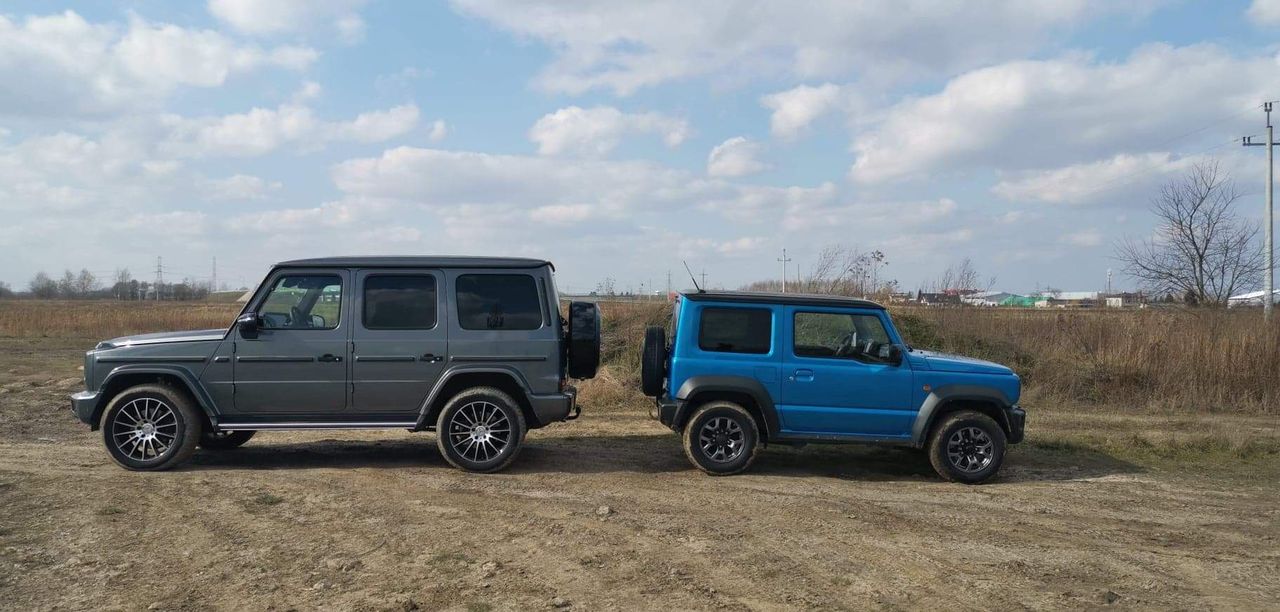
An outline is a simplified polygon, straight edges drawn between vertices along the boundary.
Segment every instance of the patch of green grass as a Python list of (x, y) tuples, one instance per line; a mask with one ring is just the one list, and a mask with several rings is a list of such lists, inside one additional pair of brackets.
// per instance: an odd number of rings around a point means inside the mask
[(454, 564), (461, 562), (470, 562), (471, 558), (460, 552), (452, 551), (447, 552), (442, 552), (434, 554), (429, 560), (433, 565)]
[(115, 506), (108, 506), (97, 509), (96, 514), (100, 516), (110, 516), (123, 514), (127, 511), (122, 508)]

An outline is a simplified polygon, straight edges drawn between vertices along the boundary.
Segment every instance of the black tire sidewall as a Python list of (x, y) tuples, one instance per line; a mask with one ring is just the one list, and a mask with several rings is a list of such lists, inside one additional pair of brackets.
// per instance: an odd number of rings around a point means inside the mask
[[(436, 425), (437, 445), (442, 456), (453, 466), (470, 472), (487, 473), (499, 471), (511, 463), (520, 452), (527, 429), (521, 408), (508, 394), (493, 388), (481, 387), (464, 391), (453, 397), (441, 411)], [(511, 440), (497, 456), (487, 461), (479, 462), (466, 458), (454, 448), (449, 438), (449, 424), (453, 417), (461, 408), (475, 401), (484, 401), (498, 406), (512, 425)]]
[[(201, 420), (185, 394), (165, 386), (155, 385), (144, 385), (127, 389), (114, 397), (103, 414), (100, 426), (107, 451), (115, 462), (129, 470), (152, 471), (168, 469), (186, 460), (194, 451), (200, 437), (202, 428)], [(128, 456), (113, 438), (115, 419), (124, 406), (137, 399), (149, 398), (161, 401), (173, 409), (177, 425), (174, 441), (166, 451), (157, 458), (149, 460), (137, 460)]]
[(665, 376), (666, 347), (665, 330), (658, 326), (650, 326), (646, 330), (641, 359), (641, 383), (643, 395), (654, 397), (661, 395)]
[[(938, 474), (949, 481), (971, 484), (981, 483), (993, 477), (1001, 468), (1007, 449), (1007, 438), (1004, 432), (996, 422), (987, 415), (970, 411), (963, 411), (946, 416), (931, 436), (928, 451), (930, 462)], [(976, 472), (961, 471), (952, 464), (946, 452), (947, 441), (954, 432), (965, 427), (979, 427), (992, 439), (993, 444), (994, 460), (983, 470)]]
[(207, 431), (203, 432), (199, 444), (200, 448), (207, 450), (229, 450), (237, 448), (248, 442), (256, 434), (256, 430), (237, 430), (228, 432), (220, 432), (227, 434), (218, 438), (217, 432)]
[[(759, 446), (759, 433), (755, 420), (745, 408), (730, 402), (712, 402), (698, 409), (685, 425), (682, 436), (684, 449), (687, 457), (699, 469), (711, 475), (727, 475), (736, 474), (746, 470), (754, 460)], [(699, 432), (706, 422), (715, 417), (728, 417), (736, 421), (744, 432), (744, 450), (734, 461), (724, 462), (716, 462), (706, 456), (698, 442)]]

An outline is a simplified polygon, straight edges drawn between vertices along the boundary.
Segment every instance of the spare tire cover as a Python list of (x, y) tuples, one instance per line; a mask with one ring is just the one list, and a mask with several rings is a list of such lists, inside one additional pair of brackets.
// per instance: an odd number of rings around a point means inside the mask
[(568, 362), (567, 373), (569, 377), (577, 379), (588, 379), (595, 376), (600, 362), (601, 336), (601, 314), (597, 304), (590, 302), (575, 302), (569, 304), (569, 320), (567, 358)]
[(656, 397), (662, 394), (664, 384), (667, 353), (665, 331), (662, 326), (649, 326), (646, 330), (641, 358), (641, 385), (643, 394), (647, 396)]

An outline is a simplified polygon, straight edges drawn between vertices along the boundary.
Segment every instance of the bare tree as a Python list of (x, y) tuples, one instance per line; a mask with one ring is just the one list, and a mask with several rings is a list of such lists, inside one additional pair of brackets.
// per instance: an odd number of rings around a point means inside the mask
[(125, 299), (129, 292), (129, 285), (132, 278), (130, 271), (126, 268), (120, 268), (115, 270), (113, 277), (114, 281), (112, 288), (113, 295), (119, 300)]
[(948, 267), (934, 283), (933, 291), (938, 293), (955, 292), (966, 294), (980, 291), (989, 290), (996, 284), (996, 277), (990, 277), (984, 280), (970, 259), (966, 257), (958, 263)]
[(82, 269), (76, 278), (74, 285), (76, 294), (82, 298), (89, 297), (90, 294), (98, 288), (98, 282), (95, 276), (91, 272), (86, 269)]
[(29, 283), (29, 290), (34, 297), (45, 299), (50, 299), (56, 297), (58, 293), (58, 284), (49, 275), (40, 270)]
[(0, 280), (0, 298), (11, 298), (15, 295), (13, 291), (8, 283)]
[[(798, 274), (794, 280), (788, 280), (787, 290), (793, 292), (853, 296), (880, 296), (894, 290), (898, 284), (896, 280), (882, 278), (881, 272), (889, 263), (884, 253), (877, 250), (864, 252), (848, 245), (830, 245), (820, 251), (814, 264), (807, 274)], [(752, 291), (780, 291), (782, 282), (775, 279), (753, 282), (742, 288)]]
[(1152, 238), (1137, 240), (1127, 237), (1116, 245), (1115, 258), (1123, 264), (1125, 273), (1139, 281), (1145, 290), (1155, 293), (1184, 295), (1188, 303), (1208, 305), (1224, 305), (1230, 296), (1245, 288), (1251, 288), (1260, 282), (1264, 255), (1255, 243), (1259, 230), (1258, 224), (1238, 218), (1233, 205), (1240, 196), (1232, 179), (1216, 162), (1195, 164), (1184, 177), (1166, 183), (1152, 202), (1151, 208), (1159, 223)]

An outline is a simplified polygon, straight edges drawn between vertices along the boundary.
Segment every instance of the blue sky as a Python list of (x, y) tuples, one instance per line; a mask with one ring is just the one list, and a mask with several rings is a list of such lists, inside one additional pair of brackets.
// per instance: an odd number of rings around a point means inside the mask
[(1149, 194), (1195, 162), (1215, 158), (1241, 185), (1240, 214), (1261, 217), (1262, 155), (1230, 141), (1262, 130), (1261, 101), (1278, 98), (1280, 2), (1220, 2), (1047, 0), (1043, 2), (565, 2), (462, 0), (434, 3), (363, 0), (212, 0), (208, 2), (8, 2), (0, 11), (0, 266), (0, 280), (21, 289), (35, 272), (87, 268), (104, 278), (123, 266), (147, 280), (162, 255), (169, 279), (207, 280), (216, 255), (222, 282), (251, 286), (274, 260), (340, 254), (484, 254), (546, 257), (557, 263), (561, 288), (584, 292), (610, 276), (621, 289), (664, 280), (669, 269), (683, 287), (682, 259), (724, 288), (781, 274), (776, 261), (783, 247), (804, 271), (829, 244), (887, 253), (886, 275), (910, 290), (927, 284), (964, 257), (1006, 290), (1103, 288), (1115, 240), (1152, 234)]

